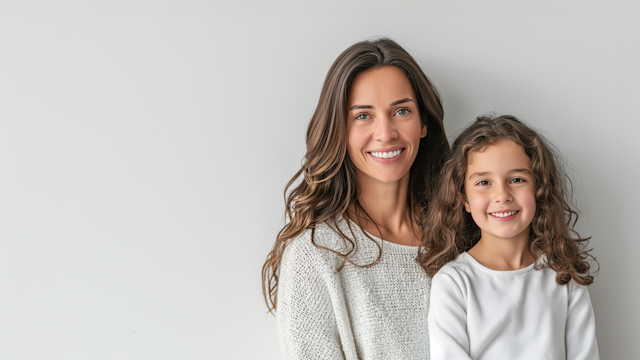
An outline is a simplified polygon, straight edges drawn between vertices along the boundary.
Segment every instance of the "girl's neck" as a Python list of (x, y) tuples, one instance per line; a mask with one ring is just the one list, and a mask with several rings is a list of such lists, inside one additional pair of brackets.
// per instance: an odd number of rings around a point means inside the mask
[(420, 230), (413, 220), (410, 215), (407, 199), (409, 172), (398, 181), (391, 183), (384, 183), (372, 178), (365, 174), (358, 172), (358, 177), (360, 193), (358, 201), (367, 215), (357, 211), (354, 203), (349, 206), (348, 217), (357, 223), (359, 222), (366, 231), (385, 240), (403, 245), (418, 246), (420, 242)]
[(471, 248), (467, 253), (481, 264), (486, 267), (493, 270), (508, 271), (521, 269), (533, 264), (536, 260), (530, 248), (529, 241), (529, 226), (524, 231), (512, 238), (500, 238), (488, 233), (482, 232), (481, 238), (476, 245)]

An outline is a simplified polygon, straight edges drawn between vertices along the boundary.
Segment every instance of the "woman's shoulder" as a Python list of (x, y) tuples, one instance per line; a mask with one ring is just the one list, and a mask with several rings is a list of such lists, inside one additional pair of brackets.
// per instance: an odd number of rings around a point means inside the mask
[(340, 231), (342, 230), (340, 224), (333, 224), (324, 222), (312, 228), (305, 229), (289, 243), (284, 252), (283, 257), (283, 262), (290, 262), (294, 261), (302, 264), (316, 262), (325, 263), (334, 266), (340, 261), (340, 256), (336, 253), (345, 254), (347, 250), (347, 242), (341, 235)]

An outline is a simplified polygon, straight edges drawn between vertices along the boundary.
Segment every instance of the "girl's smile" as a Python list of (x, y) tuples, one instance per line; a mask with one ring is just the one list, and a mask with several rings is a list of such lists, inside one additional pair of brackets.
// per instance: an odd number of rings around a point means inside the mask
[(509, 211), (504, 211), (490, 212), (489, 215), (493, 217), (495, 220), (500, 221), (509, 221), (515, 218), (516, 216), (519, 212), (519, 210), (507, 210)]
[(474, 221), (481, 230), (481, 238), (486, 239), (517, 239), (528, 242), (529, 228), (536, 212), (535, 191), (535, 182), (531, 166), (531, 161), (521, 146), (510, 140), (504, 139), (479, 151), (473, 151), (469, 155), (464, 188), (466, 197), (465, 208), (472, 216)]

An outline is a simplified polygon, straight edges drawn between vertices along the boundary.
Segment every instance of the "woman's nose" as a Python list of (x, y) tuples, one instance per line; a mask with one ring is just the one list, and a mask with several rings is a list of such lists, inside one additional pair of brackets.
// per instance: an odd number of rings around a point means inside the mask
[(383, 117), (378, 117), (378, 121), (376, 123), (375, 131), (374, 135), (374, 139), (381, 142), (388, 142), (398, 137), (398, 133), (392, 120), (387, 116), (381, 116)]

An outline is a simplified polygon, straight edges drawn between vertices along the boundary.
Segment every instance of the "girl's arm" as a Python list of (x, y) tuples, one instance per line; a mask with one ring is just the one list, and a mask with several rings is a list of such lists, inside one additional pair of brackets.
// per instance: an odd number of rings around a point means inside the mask
[(433, 277), (431, 287), (430, 304), (428, 322), (430, 345), (431, 360), (443, 360), (447, 359), (464, 360), (471, 360), (469, 353), (469, 339), (467, 335), (467, 325), (466, 308), (462, 293), (457, 285), (449, 275), (440, 272)]
[[(343, 351), (343, 340), (348, 342), (353, 338), (341, 339), (341, 334), (345, 332), (344, 326), (337, 318), (334, 309), (336, 297), (334, 293), (341, 290), (336, 283), (333, 269), (319, 256), (318, 251), (305, 237), (293, 241), (284, 253), (280, 271), (276, 315), (283, 359), (291, 360), (306, 359), (329, 359), (341, 360), (354, 358)], [(347, 345), (347, 353), (352, 348)], [(347, 325), (346, 331), (350, 333), (350, 329)]]
[(567, 360), (598, 360), (599, 356), (595, 330), (595, 318), (588, 291), (586, 287), (577, 285), (573, 280), (568, 285), (570, 290), (567, 318), (565, 330), (565, 340), (567, 356)]

